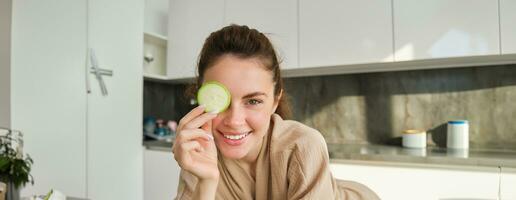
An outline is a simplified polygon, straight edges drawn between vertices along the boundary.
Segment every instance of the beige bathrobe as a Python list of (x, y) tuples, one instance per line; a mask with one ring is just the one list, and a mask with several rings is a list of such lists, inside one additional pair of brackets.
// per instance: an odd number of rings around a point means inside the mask
[[(216, 195), (216, 199), (231, 200), (245, 200), (250, 199), (263, 200), (314, 199), (328, 200), (333, 199), (362, 199), (372, 200), (379, 199), (376, 194), (363, 185), (354, 182), (344, 181), (336, 181), (332, 176), (329, 166), (329, 159), (325, 140), (318, 131), (296, 121), (284, 120), (278, 115), (274, 114), (271, 121), (272, 133), (265, 136), (256, 164), (255, 178), (236, 160), (224, 159), (219, 152), (219, 161), (218, 165), (220, 177)], [(182, 170), (176, 199), (186, 200), (192, 198), (197, 182), (197, 178), (188, 172)]]

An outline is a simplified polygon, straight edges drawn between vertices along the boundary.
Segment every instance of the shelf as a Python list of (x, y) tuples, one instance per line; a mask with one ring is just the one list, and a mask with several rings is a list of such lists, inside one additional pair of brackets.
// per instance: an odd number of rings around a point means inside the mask
[(145, 72), (143, 76), (145, 81), (158, 82), (164, 83), (179, 84), (187, 84), (192, 83), (194, 82), (194, 78), (175, 79), (173, 79), (163, 75), (147, 74), (146, 75)]
[(167, 37), (157, 34), (146, 32), (144, 34), (144, 41), (156, 44), (162, 46), (166, 47), (167, 45)]
[(147, 80), (154, 81), (152, 80), (157, 81), (169, 81), (172, 79), (170, 79), (166, 76), (162, 75), (148, 74), (144, 74), (144, 79)]

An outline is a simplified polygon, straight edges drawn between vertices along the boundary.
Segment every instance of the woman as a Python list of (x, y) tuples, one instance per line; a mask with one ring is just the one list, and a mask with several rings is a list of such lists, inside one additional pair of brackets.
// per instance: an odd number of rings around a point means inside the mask
[(173, 149), (174, 157), (182, 168), (177, 199), (341, 199), (354, 197), (366, 199), (378, 198), (366, 188), (356, 184), (346, 190), (341, 190), (330, 173), (328, 154), (325, 141), (319, 132), (300, 123), (284, 119), (289, 118), (288, 103), (285, 98), (282, 80), (280, 75), (279, 62), (273, 47), (265, 35), (246, 26), (231, 25), (211, 34), (206, 40), (199, 58), (198, 69), (197, 89), (206, 81), (216, 81), (226, 86), (231, 95), (231, 102), (227, 110), (220, 113), (206, 113), (202, 105), (195, 108), (183, 117), (180, 121)]

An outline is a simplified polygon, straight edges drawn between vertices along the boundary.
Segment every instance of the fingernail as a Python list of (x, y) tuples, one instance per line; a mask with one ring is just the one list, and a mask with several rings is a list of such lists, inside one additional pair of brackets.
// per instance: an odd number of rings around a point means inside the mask
[(205, 134), (210, 138), (208, 139), (213, 140), (214, 139), (212, 135), (208, 134)]
[(200, 105), (199, 106), (199, 107), (204, 109), (206, 106), (202, 104)]
[(213, 115), (219, 114), (218, 113), (218, 111), (216, 110), (208, 112)]

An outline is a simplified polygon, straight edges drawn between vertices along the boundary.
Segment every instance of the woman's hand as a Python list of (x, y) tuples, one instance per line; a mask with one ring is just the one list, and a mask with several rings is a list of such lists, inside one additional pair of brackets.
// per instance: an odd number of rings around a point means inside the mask
[(181, 119), (177, 128), (177, 135), (172, 150), (175, 158), (181, 168), (193, 174), (198, 178), (200, 183), (218, 183), (219, 173), (217, 163), (217, 152), (211, 131), (212, 131), (211, 120), (217, 116), (215, 113), (204, 113), (205, 108), (202, 106), (198, 106), (192, 110)]

